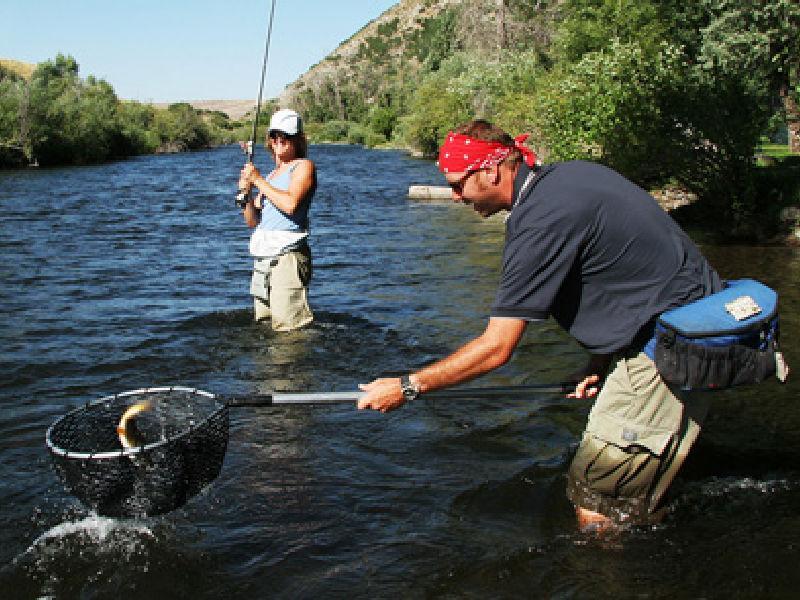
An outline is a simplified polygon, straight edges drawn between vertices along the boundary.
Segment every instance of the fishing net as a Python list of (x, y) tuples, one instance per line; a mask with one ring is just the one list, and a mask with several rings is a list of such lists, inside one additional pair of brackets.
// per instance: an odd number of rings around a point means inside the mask
[[(57, 472), (67, 488), (87, 506), (106, 516), (142, 516), (162, 514), (180, 507), (217, 477), (221, 469), (227, 447), (229, 424), (228, 408), (208, 392), (189, 388), (171, 387), (141, 389), (105, 397), (73, 410), (56, 421), (47, 432), (46, 441)], [(143, 445), (125, 449), (118, 435), (117, 426), (122, 416), (129, 407), (146, 400), (151, 406), (136, 418), (137, 442)]]

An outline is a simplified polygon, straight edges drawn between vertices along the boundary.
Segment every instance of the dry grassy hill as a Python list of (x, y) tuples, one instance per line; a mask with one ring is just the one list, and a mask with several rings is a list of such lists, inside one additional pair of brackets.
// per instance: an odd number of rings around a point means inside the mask
[[(189, 100), (184, 101), (196, 109), (201, 110), (219, 111), (226, 114), (232, 120), (240, 120), (255, 108), (256, 100)], [(156, 108), (164, 108), (168, 107), (170, 103), (152, 103)]]
[(196, 109), (205, 110), (218, 111), (227, 114), (230, 119), (235, 120), (239, 120), (255, 108), (256, 100), (208, 100), (192, 101), (188, 102)]
[(37, 65), (32, 63), (28, 63), (16, 60), (0, 58), (0, 67), (17, 74), (27, 79), (31, 76)]

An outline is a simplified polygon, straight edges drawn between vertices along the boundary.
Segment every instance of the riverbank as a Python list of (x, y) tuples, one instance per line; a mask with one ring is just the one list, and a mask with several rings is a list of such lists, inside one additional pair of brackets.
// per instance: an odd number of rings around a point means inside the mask
[[(719, 223), (715, 215), (701, 206), (692, 212), (698, 201), (697, 195), (682, 189), (673, 187), (649, 190), (663, 209), (670, 213), (682, 224), (687, 225), (695, 230), (702, 229), (709, 235), (723, 238), (730, 232), (726, 229), (722, 235), (719, 231)], [(774, 219), (776, 223), (771, 227), (767, 227), (761, 234), (749, 240), (751, 244), (782, 245), (794, 247), (800, 247), (800, 205), (788, 205), (778, 209)], [(766, 219), (765, 215), (761, 215), (761, 219)], [(740, 242), (746, 240), (736, 238)]]

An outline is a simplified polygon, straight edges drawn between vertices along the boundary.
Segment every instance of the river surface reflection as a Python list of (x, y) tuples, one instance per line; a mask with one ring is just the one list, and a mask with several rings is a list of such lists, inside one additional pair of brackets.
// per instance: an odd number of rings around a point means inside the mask
[[(769, 383), (715, 395), (707, 427), (687, 467), (665, 524), (605, 542), (578, 534), (564, 491), (564, 471), (586, 418), (588, 405), (548, 395), (511, 399), (420, 402), (389, 415), (358, 412), (349, 406), (233, 410), (230, 443), (220, 478), (184, 508), (157, 519), (113, 520), (90, 514), (66, 493), (52, 470), (44, 445), (44, 432), (56, 417), (90, 399), (142, 386), (180, 384), (220, 393), (350, 390), (378, 375), (400, 373), (444, 354), (483, 330), (497, 279), (503, 235), (503, 219), (484, 221), (462, 205), (410, 202), (405, 195), (410, 184), (442, 184), (433, 164), (390, 151), (371, 151), (349, 146), (314, 146), (321, 182), (311, 213), (315, 272), (310, 299), (319, 319), (310, 329), (277, 335), (251, 323), (246, 229), (231, 196), (242, 155), (233, 147), (181, 155), (141, 158), (102, 166), (0, 173), (0, 345), (0, 589), (3, 597), (103, 597), (133, 592), (144, 598), (357, 597), (789, 597), (798, 587), (800, 479), (800, 383)], [(800, 252), (789, 248), (704, 246), (703, 250), (724, 277), (758, 277), (781, 293), (783, 340), (788, 362), (800, 373)], [(583, 363), (584, 353), (550, 322), (530, 329), (511, 363), (480, 384), (553, 383)]]

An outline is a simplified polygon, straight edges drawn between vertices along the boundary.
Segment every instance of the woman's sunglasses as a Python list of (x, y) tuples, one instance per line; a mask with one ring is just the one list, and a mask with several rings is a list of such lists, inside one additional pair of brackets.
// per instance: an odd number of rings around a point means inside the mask
[(285, 141), (291, 140), (292, 136), (282, 132), (278, 131), (270, 131), (268, 136), (270, 140), (274, 141), (278, 140)]

